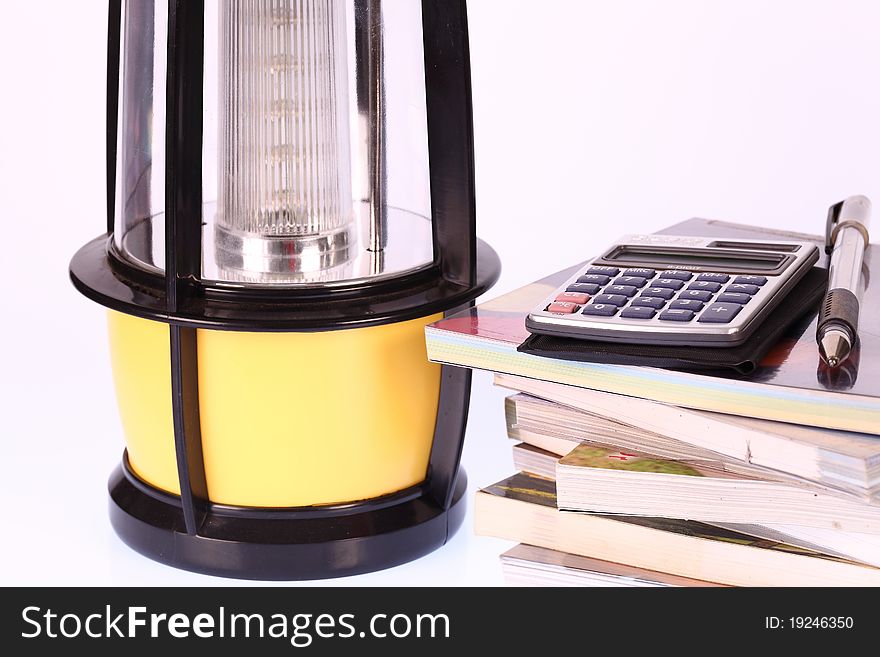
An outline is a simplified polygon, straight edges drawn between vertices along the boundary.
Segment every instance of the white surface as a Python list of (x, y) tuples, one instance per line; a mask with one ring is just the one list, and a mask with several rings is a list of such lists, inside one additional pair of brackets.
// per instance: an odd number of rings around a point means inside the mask
[[(829, 204), (856, 192), (880, 200), (880, 79), (875, 72), (880, 56), (880, 5), (870, 2), (561, 2), (471, 0), (470, 9), (480, 235), (497, 249), (506, 267), (492, 296), (579, 261), (625, 232), (652, 231), (693, 215), (819, 232)], [(76, 248), (102, 231), (104, 219), (104, 130), (105, 2), (6, 3), (0, 23), (0, 186), (3, 212), (2, 385), (2, 540), (0, 544), (0, 584), (227, 584), (231, 582), (174, 570), (135, 555), (114, 536), (106, 516), (106, 478), (121, 454), (122, 438), (114, 406), (102, 309), (78, 295), (67, 280), (67, 263)], [(416, 563), (330, 584), (433, 585), (496, 585), (502, 582), (497, 556), (510, 544), (472, 536), (471, 517), (449, 545)], [(485, 372), (475, 375), (470, 426), (463, 460), (472, 486), (489, 484), (512, 471), (509, 442), (504, 438), (502, 395)]]

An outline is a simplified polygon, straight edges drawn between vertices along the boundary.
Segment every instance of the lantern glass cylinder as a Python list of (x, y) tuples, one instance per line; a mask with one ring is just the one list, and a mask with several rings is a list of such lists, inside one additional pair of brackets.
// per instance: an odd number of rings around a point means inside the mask
[[(217, 286), (332, 286), (396, 276), (432, 266), (433, 258), (421, 12), (420, 2), (381, 3), (377, 0), (222, 0), (205, 4), (204, 25), (202, 216), (192, 219), (202, 224), (202, 279)], [(126, 2), (117, 185), (116, 251), (128, 262), (154, 273), (164, 272), (165, 95), (167, 10), (162, 3)]]
[(121, 36), (123, 43), (120, 73), (120, 102), (118, 112), (116, 204), (113, 246), (117, 254), (127, 261), (151, 273), (160, 274), (164, 273), (165, 149), (167, 53), (167, 32), (168, 22), (167, 3), (129, 0), (125, 3)]

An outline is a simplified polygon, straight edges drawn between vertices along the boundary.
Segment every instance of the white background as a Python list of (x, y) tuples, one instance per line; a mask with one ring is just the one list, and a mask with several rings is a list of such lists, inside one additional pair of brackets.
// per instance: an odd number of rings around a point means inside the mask
[[(625, 2), (470, 0), (470, 29), (474, 95), (479, 234), (498, 250), (505, 268), (492, 296), (584, 259), (624, 232), (652, 231), (694, 215), (820, 233), (828, 205), (849, 194), (863, 193), (880, 203), (880, 5), (874, 2), (632, 1)], [(103, 310), (77, 294), (67, 280), (67, 261), (79, 246), (101, 232), (104, 224), (104, 120), (106, 4), (102, 0), (4, 3), (0, 17), (0, 185), (2, 294), (0, 428), (3, 455), (0, 459), (0, 584), (225, 584), (229, 581), (173, 570), (134, 554), (114, 536), (106, 516), (106, 478), (120, 457), (123, 442), (111, 385)], [(383, 572), (331, 582), (360, 585), (500, 585), (497, 557), (509, 544), (472, 535), (472, 517), (443, 549), (414, 563)], [(464, 461), (472, 487), (489, 484), (512, 472), (509, 441), (505, 439), (501, 394), (485, 372), (476, 374)]]

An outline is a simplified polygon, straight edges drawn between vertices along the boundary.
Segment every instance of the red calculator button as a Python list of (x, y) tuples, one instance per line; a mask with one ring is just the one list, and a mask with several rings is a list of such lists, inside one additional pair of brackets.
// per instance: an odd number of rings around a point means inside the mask
[(585, 293), (571, 292), (562, 292), (555, 297), (555, 301), (560, 302), (568, 302), (578, 304), (584, 304), (588, 302), (591, 296)]
[(574, 313), (578, 309), (578, 305), (574, 303), (555, 301), (546, 308), (548, 312), (567, 314)]

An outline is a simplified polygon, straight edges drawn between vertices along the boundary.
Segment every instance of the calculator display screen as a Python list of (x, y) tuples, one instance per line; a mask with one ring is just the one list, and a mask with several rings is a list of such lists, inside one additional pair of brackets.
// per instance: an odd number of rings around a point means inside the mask
[(616, 247), (602, 259), (611, 262), (628, 263), (649, 263), (653, 266), (664, 265), (705, 269), (722, 269), (734, 271), (742, 270), (771, 272), (778, 269), (788, 259), (787, 255), (767, 253), (747, 253), (708, 249), (681, 249), (647, 248), (627, 245)]

